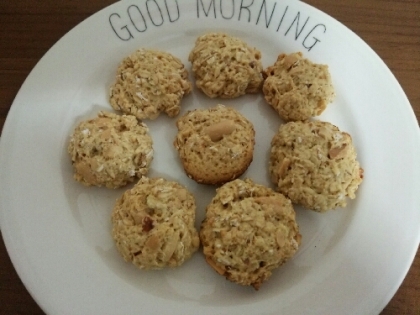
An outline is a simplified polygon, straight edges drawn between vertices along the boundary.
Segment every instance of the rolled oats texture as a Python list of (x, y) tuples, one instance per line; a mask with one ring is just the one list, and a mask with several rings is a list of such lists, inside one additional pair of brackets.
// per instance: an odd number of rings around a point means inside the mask
[(70, 155), (74, 170), (74, 179), (87, 186), (104, 186), (108, 188), (119, 188), (147, 174), (153, 158), (153, 142), (148, 128), (145, 124), (140, 122), (132, 115), (118, 115), (113, 113), (101, 111), (96, 118), (84, 121), (78, 124), (71, 136), (68, 146), (68, 152)]
[(198, 233), (194, 226), (195, 222), (196, 206), (194, 197), (187, 189), (178, 183), (160, 178), (149, 178), (143, 177), (133, 188), (126, 191), (117, 201), (112, 213), (112, 235), (118, 250), (126, 262), (130, 262), (140, 269), (161, 269), (167, 267), (178, 267), (188, 260), (199, 247), (199, 240)]
[(173, 117), (179, 114), (183, 97), (191, 92), (192, 85), (188, 78), (188, 73), (181, 61), (176, 57), (169, 53), (156, 50), (146, 49), (139, 49), (127, 57), (122, 60), (117, 70), (115, 82), (110, 89), (110, 102), (112, 107), (116, 110), (120, 110), (125, 113), (134, 115), (139, 119), (154, 119), (158, 117), (161, 112), (165, 112), (169, 117)]
[(301, 236), (295, 218), (295, 213), (291, 201), (281, 194), (276, 192), (269, 188), (255, 183), (251, 179), (242, 180), (238, 179), (225, 184), (217, 189), (217, 193), (206, 209), (206, 216), (201, 226), (200, 233), (204, 256), (209, 265), (218, 273), (233, 282), (246, 286), (252, 286), (257, 290), (271, 276), (273, 271), (294, 256), (301, 242)]
[(197, 38), (195, 45), (189, 55), (189, 60), (192, 64), (192, 68), (196, 81), (196, 86), (211, 98), (219, 97), (224, 98), (235, 98), (248, 93), (255, 93), (259, 92), (263, 81), (262, 74), (261, 54), (260, 51), (247, 45), (247, 43), (240, 39), (223, 33), (208, 33)]
[(269, 166), (272, 182), (277, 186), (278, 190), (294, 202), (314, 211), (323, 212), (336, 208), (346, 206), (348, 198), (355, 199), (356, 192), (363, 179), (363, 171), (357, 159), (357, 154), (350, 135), (328, 122), (316, 121), (305, 121), (303, 122), (290, 122), (281, 126), (272, 140)]
[(263, 86), (263, 91), (266, 101), (276, 110), (280, 117), (287, 121), (302, 121), (319, 115), (326, 109), (327, 105), (333, 101), (335, 97), (335, 93), (328, 67), (328, 65), (316, 64), (303, 57), (302, 52), (287, 54), (280, 54), (276, 62), (264, 71), (265, 80)]

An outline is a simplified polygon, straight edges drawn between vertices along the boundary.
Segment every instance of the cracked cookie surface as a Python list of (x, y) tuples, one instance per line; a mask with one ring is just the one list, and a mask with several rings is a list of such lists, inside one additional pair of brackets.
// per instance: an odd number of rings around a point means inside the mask
[(198, 233), (194, 226), (196, 206), (193, 195), (184, 187), (178, 183), (160, 178), (151, 179), (143, 177), (132, 189), (126, 191), (117, 201), (112, 213), (112, 235), (118, 250), (124, 259), (141, 269), (161, 269), (167, 267), (176, 267), (181, 265), (190, 258), (199, 246), (199, 240)]
[(314, 211), (323, 212), (339, 207), (346, 207), (348, 197), (354, 200), (356, 191), (363, 180), (363, 170), (357, 160), (357, 154), (350, 135), (328, 122), (314, 121), (306, 121), (304, 122), (290, 122), (281, 126), (272, 140), (269, 166), (272, 182), (277, 186), (278, 190), (294, 202)]
[(312, 117), (320, 115), (325, 109), (335, 98), (335, 94), (330, 75), (327, 65), (316, 64), (303, 57), (302, 53), (280, 54), (276, 62), (264, 71), (265, 80), (263, 86), (263, 91), (266, 101), (276, 110), (280, 117), (287, 121), (299, 121), (308, 119)]
[(108, 112), (100, 112), (96, 118), (81, 122), (75, 129), (70, 139), (68, 150), (73, 164), (75, 180), (87, 186), (104, 186), (108, 188), (119, 188), (147, 174), (153, 157), (153, 144), (152, 139), (149, 134), (149, 129), (144, 123), (140, 123), (133, 115), (119, 115)]
[(295, 218), (295, 213), (291, 201), (281, 194), (276, 192), (269, 188), (255, 183), (248, 179), (244, 180), (237, 179), (218, 188), (215, 196), (206, 209), (206, 216), (201, 226), (200, 237), (203, 248), (203, 252), (208, 263), (215, 271), (224, 276), (229, 280), (242, 285), (251, 286), (258, 290), (263, 282), (271, 276), (273, 270), (277, 268), (294, 256), (301, 242), (301, 237)]
[(196, 79), (196, 86), (201, 90), (209, 97), (234, 98), (249, 93), (255, 93), (259, 92), (263, 81), (262, 74), (261, 53), (255, 48), (251, 48), (245, 42), (238, 38), (222, 33), (208, 33), (197, 38), (195, 45), (189, 55), (189, 60), (192, 64), (192, 70)]
[(181, 61), (176, 57), (169, 53), (155, 50), (144, 49), (140, 49), (123, 59), (117, 70), (116, 80), (110, 89), (110, 102), (112, 107), (116, 110), (120, 110), (125, 113), (134, 115), (139, 119), (156, 119), (161, 112), (165, 112), (169, 117), (173, 117), (179, 114), (182, 98), (191, 92), (192, 85), (188, 78), (188, 73)]

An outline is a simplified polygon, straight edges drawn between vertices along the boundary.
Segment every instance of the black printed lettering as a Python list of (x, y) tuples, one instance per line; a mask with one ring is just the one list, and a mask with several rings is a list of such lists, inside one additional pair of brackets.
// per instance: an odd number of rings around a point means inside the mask
[(286, 6), (285, 11), (284, 11), (281, 19), (279, 23), (276, 31), (278, 32), (281, 26), (285, 16), (288, 10), (289, 6)]
[[(162, 12), (159, 6), (156, 1), (157, 0), (147, 0), (146, 2), (146, 6), (149, 17), (153, 25), (157, 26), (161, 26), (163, 24), (164, 20)], [(150, 10), (149, 5), (149, 3), (154, 3), (160, 14), (160, 23), (156, 22), (156, 20), (159, 20), (159, 15), (156, 16), (156, 13), (154, 18), (153, 19), (152, 12), (158, 12), (155, 10)]]
[(231, 15), (229, 16), (225, 16), (223, 12), (225, 11), (225, 12), (227, 11), (225, 7), (223, 5), (224, 0), (220, 0), (220, 10), (221, 16), (225, 19), (232, 19), (235, 13), (235, 0), (231, 0)]
[(179, 7), (177, 0), (175, 0), (177, 13), (177, 17), (174, 19), (172, 18), (167, 2), (167, 0), (164, 0), (167, 12), (169, 19), (170, 22), (174, 22), (178, 20), (180, 18), (180, 14)]
[(255, 0), (251, 0), (251, 3), (247, 5), (244, 5), (244, 0), (241, 0), (241, 5), (239, 10), (239, 14), (238, 21), (241, 20), (241, 16), (242, 12), (243, 9), (247, 11), (248, 13), (248, 22), (250, 22), (251, 18), (251, 12), (249, 8), (249, 7), (253, 5), (254, 1)]
[[(132, 24), (138, 32), (143, 32), (147, 30), (147, 26), (146, 21), (140, 9), (137, 5), (132, 5), (128, 7), (127, 12)], [(143, 25), (139, 22), (141, 19)], [(134, 16), (134, 20), (133, 18)]]
[(305, 27), (309, 19), (309, 16), (306, 20), (304, 24), (300, 30), (299, 30), (300, 12), (298, 12), (295, 18), (292, 23), (288, 29), (285, 34), (286, 37), (287, 35), (295, 23), (296, 21), (295, 39), (296, 40), (297, 40)]
[[(291, 14), (291, 10), (288, 5), (280, 9), (278, 5), (280, 0), (271, 1), (265, 0), (259, 0), (260, 6), (254, 5), (256, 0), (196, 0), (197, 10), (197, 18), (209, 18), (220, 19), (218, 21), (236, 19), (239, 21), (244, 20), (250, 22), (255, 19), (255, 26), (262, 22), (267, 29), (274, 23), (277, 33), (282, 28), (286, 30), (283, 35), (286, 37), (290, 32), (295, 41), (299, 40), (302, 45), (308, 52), (321, 42), (322, 36), (327, 32), (327, 25), (320, 23), (312, 23), (310, 15), (305, 20), (300, 11)], [(145, 32), (151, 27), (159, 27), (168, 22), (172, 23), (181, 19), (181, 11), (178, 0), (137, 0), (138, 4), (133, 4), (128, 6), (125, 13), (117, 12), (111, 13), (108, 18), (111, 27), (117, 38), (123, 41), (128, 41), (134, 38), (139, 33)], [(291, 23), (286, 21), (290, 21), (289, 16), (294, 19)]]
[(128, 25), (126, 24), (120, 27), (118, 31), (117, 30), (115, 27), (115, 23), (116, 24), (119, 22), (121, 22), (121, 17), (118, 13), (114, 13), (109, 16), (109, 22), (113, 30), (117, 37), (124, 41), (127, 41), (133, 38), (134, 38), (128, 27)]
[(216, 9), (215, 0), (210, 0), (210, 3), (207, 9), (207, 12), (206, 10), (203, 3), (203, 0), (197, 0), (197, 15), (198, 19), (200, 16), (199, 11), (200, 13), (200, 2), (201, 4), (202, 10), (203, 10), (206, 17), (208, 17), (210, 11), (213, 6), (213, 10), (214, 18), (216, 18)]
[(311, 34), (315, 32), (315, 30), (319, 28), (323, 28), (323, 33), (327, 32), (326, 31), (326, 26), (323, 24), (316, 24), (312, 29), (307, 35), (302, 43), (303, 46), (309, 51), (321, 40), (316, 37), (312, 36), (312, 40), (311, 44), (305, 44)]
[(259, 13), (256, 23), (257, 25), (258, 23), (264, 6), (265, 22), (266, 28), (268, 28), (271, 22), (272, 18), (273, 15), (277, 4), (277, 2), (275, 2), (270, 16), (268, 20), (267, 17), (267, 7), (266, 0), (263, 0)]

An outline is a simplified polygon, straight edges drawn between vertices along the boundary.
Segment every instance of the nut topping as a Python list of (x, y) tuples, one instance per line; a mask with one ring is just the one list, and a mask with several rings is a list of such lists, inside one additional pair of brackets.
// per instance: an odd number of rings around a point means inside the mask
[(329, 150), (328, 155), (330, 159), (338, 159), (342, 158), (346, 155), (348, 150), (348, 145), (346, 144), (344, 144), (340, 147), (334, 147)]
[(222, 120), (220, 122), (204, 128), (203, 132), (208, 135), (213, 142), (217, 142), (221, 140), (225, 135), (230, 135), (236, 128), (234, 122), (231, 120)]

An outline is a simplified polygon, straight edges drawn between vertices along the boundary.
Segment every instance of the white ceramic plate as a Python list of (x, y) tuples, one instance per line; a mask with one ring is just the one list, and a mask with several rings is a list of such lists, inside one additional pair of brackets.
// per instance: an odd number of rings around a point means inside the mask
[[(378, 56), (357, 36), (329, 16), (301, 2), (295, 1), (269, 1), (150, 0), (146, 1), (121, 1), (99, 12), (72, 30), (45, 55), (27, 79), (15, 100), (3, 130), (0, 161), (1, 227), (4, 239), (14, 265), (28, 290), (43, 309), (49, 314), (334, 314), (378, 314), (394, 294), (407, 272), (419, 243), (420, 219), (420, 165), (420, 140), (418, 126), (410, 105), (398, 83)], [(346, 207), (323, 215), (297, 208), (303, 241), (298, 254), (288, 263), (276, 271), (270, 280), (258, 291), (233, 284), (216, 274), (205, 262), (200, 252), (179, 269), (145, 273), (124, 262), (115, 249), (110, 234), (110, 214), (114, 201), (123, 191), (84, 187), (72, 180), (72, 168), (66, 150), (69, 135), (78, 121), (95, 116), (100, 109), (111, 109), (106, 95), (120, 60), (139, 47), (157, 48), (175, 54), (190, 68), (187, 58), (197, 36), (210, 31), (224, 31), (241, 38), (262, 51), (264, 68), (273, 63), (280, 52), (302, 51), (312, 61), (329, 64), (338, 97), (319, 118), (333, 123), (352, 135), (366, 177), (354, 200)], [(254, 161), (245, 175), (260, 183), (270, 185), (266, 171), (269, 143), (281, 122), (259, 94), (231, 100), (212, 100), (195, 91), (183, 103), (182, 112), (221, 103), (236, 107), (254, 123), (256, 130), (256, 147)], [(149, 124), (155, 144), (155, 155), (150, 176), (161, 176), (181, 182), (194, 193), (198, 201), (197, 226), (203, 218), (205, 206), (214, 194), (214, 188), (197, 185), (185, 176), (172, 145), (175, 133), (174, 120), (161, 116)]]

